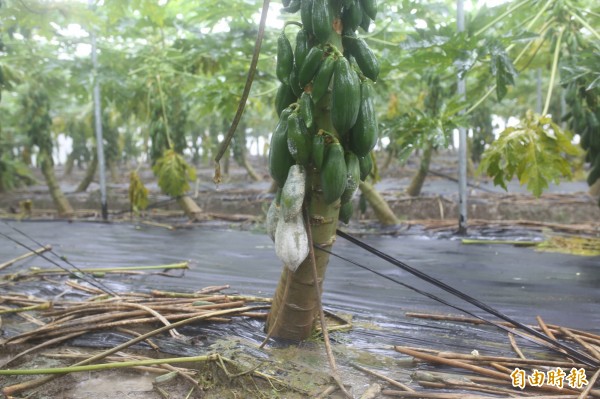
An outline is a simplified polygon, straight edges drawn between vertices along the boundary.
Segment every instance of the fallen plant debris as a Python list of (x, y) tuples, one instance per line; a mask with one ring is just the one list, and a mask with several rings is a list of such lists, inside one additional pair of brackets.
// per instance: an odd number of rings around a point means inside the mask
[[(194, 293), (183, 293), (155, 290), (147, 293), (129, 292), (113, 297), (96, 288), (82, 285), (72, 280), (66, 280), (64, 284), (82, 295), (82, 301), (57, 299), (52, 300), (16, 293), (0, 295), (0, 314), (15, 314), (34, 324), (34, 328), (9, 337), (0, 341), (1, 347), (27, 348), (6, 359), (0, 368), (0, 376), (37, 375), (47, 375), (42, 377), (4, 386), (1, 392), (7, 397), (42, 386), (61, 375), (76, 372), (105, 370), (122, 368), (160, 374), (156, 381), (163, 382), (179, 376), (190, 383), (191, 389), (201, 390), (199, 364), (213, 364), (228, 381), (243, 378), (260, 379), (273, 389), (294, 392), (299, 398), (313, 395), (307, 390), (279, 378), (286, 372), (270, 362), (264, 371), (258, 370), (265, 360), (251, 359), (252, 366), (240, 361), (237, 355), (235, 361), (219, 353), (210, 353), (197, 356), (163, 358), (157, 353), (152, 357), (123, 352), (134, 344), (144, 341), (157, 352), (161, 352), (160, 347), (151, 338), (167, 331), (177, 340), (194, 340), (176, 331), (178, 327), (199, 322), (228, 323), (235, 317), (265, 318), (271, 299), (263, 297), (222, 294), (228, 285), (207, 287)], [(85, 334), (99, 332), (117, 331), (133, 337), (129, 341), (99, 353), (86, 353), (72, 349), (49, 353), (41, 351)], [(14, 369), (9, 367), (26, 356), (34, 354), (63, 360), (76, 359), (80, 360), (71, 366), (42, 368)], [(260, 389), (255, 392), (247, 395), (254, 397), (260, 395)], [(173, 367), (170, 363), (183, 363), (184, 366)], [(212, 376), (217, 371), (211, 366), (209, 372)], [(344, 323), (337, 319), (338, 329)], [(164, 326), (156, 329), (157, 322)], [(257, 387), (256, 382), (252, 382), (251, 387)], [(248, 381), (239, 384), (246, 387)]]
[[(193, 293), (154, 290), (146, 292), (123, 292), (116, 297), (108, 295), (99, 289), (68, 279), (54, 282), (63, 286), (81, 300), (65, 299), (62, 294), (51, 299), (16, 293), (0, 294), (0, 317), (25, 318), (28, 330), (6, 337), (0, 344), (15, 354), (3, 359), (0, 377), (13, 376), (1, 391), (7, 397), (38, 388), (64, 374), (92, 370), (126, 369), (156, 375), (153, 389), (164, 397), (172, 397), (165, 386), (177, 380), (183, 381), (190, 397), (203, 397), (207, 375), (220, 375), (228, 385), (234, 382), (253, 391), (243, 391), (242, 397), (269, 397), (265, 390), (273, 389), (294, 394), (283, 397), (339, 397), (340, 389), (333, 379), (322, 381), (323, 385), (307, 387), (288, 377), (299, 370), (290, 370), (275, 361), (257, 356), (241, 362), (239, 356), (217, 350), (192, 356), (164, 357), (159, 336), (168, 332), (174, 340), (188, 340), (179, 328), (196, 323), (234, 323), (242, 317), (264, 319), (271, 300), (263, 297), (223, 294), (229, 285), (208, 287)], [(534, 353), (518, 347), (516, 340), (509, 334), (508, 339), (517, 357), (489, 356), (477, 353), (461, 353), (423, 348), (396, 346), (387, 350), (410, 356), (416, 363), (417, 370), (411, 374), (411, 381), (397, 381), (381, 372), (353, 362), (352, 366), (382, 385), (372, 384), (361, 398), (387, 397), (454, 398), (519, 397), (546, 398), (600, 398), (600, 390), (597, 385), (599, 371), (556, 355)], [(580, 346), (592, 356), (600, 360), (600, 334), (546, 323), (539, 317), (537, 329), (550, 337)], [(101, 352), (85, 350), (71, 346), (53, 348), (88, 333), (106, 333), (117, 331), (131, 337), (128, 341)], [(569, 375), (571, 370), (584, 369), (587, 383), (573, 389), (565, 378), (562, 388), (547, 383), (540, 386), (530, 386), (528, 378), (539, 372), (546, 374), (560, 369)], [(481, 320), (455, 316), (407, 313), (407, 316), (440, 322), (484, 324)], [(22, 368), (27, 354), (62, 361), (59, 366)], [(328, 314), (328, 331), (348, 329), (349, 325), (344, 320)], [(132, 346), (143, 341), (155, 351), (138, 353)], [(526, 388), (515, 387), (515, 372), (522, 372)], [(34, 379), (21, 380), (15, 375), (43, 375)], [(151, 273), (154, 267), (138, 267), (137, 272)], [(509, 323), (500, 323), (512, 328)], [(31, 277), (41, 278), (34, 273)]]
[[(525, 356), (510, 333), (509, 342), (519, 357), (484, 356), (475, 351), (469, 354), (403, 346), (395, 346), (394, 351), (410, 356), (415, 360), (437, 368), (444, 366), (452, 368), (445, 371), (419, 370), (412, 374), (412, 380), (425, 389), (438, 389), (446, 391), (458, 390), (462, 393), (445, 392), (415, 391), (392, 382), (397, 389), (383, 389), (382, 395), (406, 398), (438, 398), (442, 399), (465, 398), (484, 398), (489, 396), (465, 394), (464, 391), (476, 391), (500, 397), (563, 398), (600, 398), (600, 389), (594, 388), (600, 374), (600, 369), (593, 369), (585, 365), (576, 363), (567, 358), (556, 355), (550, 356), (546, 353), (538, 357)], [(600, 360), (600, 335), (589, 332), (547, 324), (538, 316), (539, 326), (532, 326), (554, 339), (558, 338), (567, 341), (571, 344), (578, 344), (593, 357)], [(417, 313), (406, 313), (408, 317), (455, 323), (485, 324), (482, 320), (457, 316)], [(500, 323), (509, 327), (515, 327), (508, 323)], [(386, 376), (377, 376), (383, 380), (387, 380)], [(378, 375), (368, 370), (364, 370), (376, 376)]]

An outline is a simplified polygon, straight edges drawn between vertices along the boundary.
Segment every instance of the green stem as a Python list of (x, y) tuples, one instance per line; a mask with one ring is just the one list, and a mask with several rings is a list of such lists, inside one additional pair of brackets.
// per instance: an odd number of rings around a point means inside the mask
[(170, 358), (162, 359), (152, 359), (101, 364), (53, 368), (24, 369), (16, 370), (0, 370), (0, 375), (27, 375), (50, 374), (64, 374), (74, 372), (93, 371), (97, 371), (113, 369), (151, 365), (191, 362), (204, 362), (217, 360), (218, 356), (217, 354), (208, 355), (189, 357)]
[(465, 245), (487, 245), (494, 244), (503, 245), (526, 246), (537, 246), (542, 242), (536, 241), (529, 241), (507, 240), (500, 240), (478, 239), (461, 239), (461, 243)]
[(162, 109), (165, 128), (167, 141), (168, 143), (169, 148), (171, 149), (173, 148), (173, 144), (170, 136), (170, 129), (169, 127), (164, 98), (164, 96), (160, 79), (160, 75), (157, 75), (156, 78), (158, 84), (159, 94)]
[(27, 307), (16, 308), (4, 309), (0, 310), (0, 315), (4, 314), (13, 313), (17, 313), (29, 311), (34, 310), (44, 310), (49, 309), (50, 305), (48, 302), (42, 304), (29, 306)]
[[(188, 268), (188, 262), (179, 262), (181, 263), (169, 264), (165, 265), (143, 266), (120, 267), (108, 268), (84, 268), (79, 270), (80, 272), (89, 273), (100, 273), (104, 272), (106, 273), (111, 272), (115, 273), (125, 271), (134, 271), (153, 270), (160, 269), (158, 270), (169, 269), (184, 269)], [(45, 274), (49, 273), (56, 274), (63, 274), (72, 273), (59, 269), (42, 269), (33, 271), (32, 274)]]
[(586, 21), (582, 18), (573, 10), (569, 11), (575, 19), (579, 22), (595, 36), (599, 41), (600, 39), (600, 33), (599, 33)]
[(547, 9), (547, 8), (552, 4), (553, 0), (550, 0), (546, 2), (546, 4), (540, 10), (536, 15), (526, 27), (526, 30), (529, 30)]
[(464, 115), (468, 115), (469, 114), (485, 101), (495, 90), (497, 85), (493, 84), (491, 88), (474, 104), (464, 113)]
[(476, 32), (475, 31), (474, 36), (478, 36), (486, 31), (491, 27), (514, 11), (530, 2), (532, 0), (528, 0), (524, 1), (518, 2), (517, 3), (514, 7), (510, 8), (509, 7), (506, 11), (495, 18), (482, 28)]
[(554, 55), (550, 80), (544, 108), (541, 115), (546, 115), (548, 111), (552, 94), (552, 91), (554, 84), (558, 67), (558, 63), (562, 38), (564, 31), (564, 27), (560, 32), (556, 45)]
[(289, 25), (295, 25), (301, 28), (303, 28), (303, 26), (300, 22), (294, 21), (286, 21), (284, 24), (283, 31), (285, 31), (285, 28)]

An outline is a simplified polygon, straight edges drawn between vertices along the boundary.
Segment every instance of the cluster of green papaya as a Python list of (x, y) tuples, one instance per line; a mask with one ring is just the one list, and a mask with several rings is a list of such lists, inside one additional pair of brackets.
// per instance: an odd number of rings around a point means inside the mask
[(590, 163), (591, 168), (587, 178), (587, 181), (590, 186), (600, 179), (600, 106), (598, 93), (598, 89), (588, 90), (586, 82), (581, 82), (573, 81), (567, 85), (565, 99), (570, 108), (570, 112), (564, 118), (569, 120), (570, 127), (575, 133), (579, 134), (581, 147), (586, 151), (586, 156), (585, 160)]
[(379, 72), (379, 63), (373, 52), (362, 38), (358, 37), (356, 32), (359, 27), (366, 32), (377, 13), (377, 0), (283, 0), (284, 12), (301, 14), (301, 29), (297, 32), (294, 49), (285, 33), (285, 26), (277, 42), (277, 56), (276, 75), (281, 83), (276, 96), (275, 107), (280, 120), (272, 135), (269, 158), (270, 174), (280, 187), (284, 187), (288, 178), (288, 172), (293, 165), (300, 165), (309, 170), (319, 171), (323, 197), (329, 205), (340, 200), (340, 219), (347, 224), (353, 212), (351, 199), (360, 182), (368, 176), (372, 168), (371, 152), (378, 140), (378, 127), (374, 102), (373, 82), (377, 80)]

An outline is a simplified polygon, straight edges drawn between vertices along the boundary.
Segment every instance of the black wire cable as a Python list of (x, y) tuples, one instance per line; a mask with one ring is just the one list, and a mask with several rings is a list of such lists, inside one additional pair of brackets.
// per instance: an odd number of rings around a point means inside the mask
[[(388, 280), (396, 283), (402, 286), (452, 308), (492, 325), (507, 332), (518, 336), (528, 341), (564, 355), (560, 350), (544, 341), (540, 341), (536, 340), (530, 336), (524, 334), (517, 330), (509, 328), (492, 320), (482, 317), (456, 305), (454, 305), (437, 296), (400, 281), (394, 278), (370, 268), (364, 265), (332, 252), (324, 248), (314, 245), (318, 249), (340, 259), (359, 267)], [(582, 362), (587, 364), (585, 360), (577, 358), (571, 355), (566, 355), (572, 357)]]
[(337, 235), (364, 249), (373, 254), (402, 269), (429, 283), (438, 287), (493, 315), (518, 327), (532, 335), (552, 345), (555, 351), (554, 345), (566, 351), (569, 356), (587, 365), (594, 367), (600, 366), (600, 362), (586, 354), (575, 349), (565, 344), (552, 339), (528, 326), (511, 318), (503, 313), (484, 303), (446, 284), (441, 281), (418, 270), (380, 251), (358, 239), (338, 229), (336, 231)]
[[(85, 281), (104, 292), (113, 296), (117, 296), (119, 295), (107, 287), (102, 283), (94, 278), (66, 259), (55, 253), (51, 248), (49, 252), (66, 263), (79, 273), (81, 278)], [(61, 265), (55, 261), (49, 258), (42, 253), (37, 253), (34, 249), (4, 233), (0, 232), (0, 235), (20, 246), (34, 253), (38, 256), (53, 264), (62, 270), (68, 273), (72, 273), (73, 271)], [(43, 247), (44, 245), (22, 231), (4, 221), (3, 222), (4, 224), (33, 242), (37, 245)]]

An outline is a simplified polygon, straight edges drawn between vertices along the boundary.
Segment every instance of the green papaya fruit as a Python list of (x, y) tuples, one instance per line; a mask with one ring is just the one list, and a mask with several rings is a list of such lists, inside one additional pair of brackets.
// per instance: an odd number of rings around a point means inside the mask
[(309, 32), (313, 32), (312, 11), (314, 0), (301, 0), (301, 5), (300, 12), (303, 29)]
[(359, 79), (356, 73), (352, 68), (346, 58), (340, 57), (336, 62), (334, 72), (332, 92), (331, 117), (332, 124), (342, 138), (354, 125), (357, 119), (360, 105), (360, 84)]
[(313, 125), (313, 103), (309, 94), (304, 91), (300, 97), (299, 103), (300, 107), (299, 108), (300, 114), (306, 125), (310, 129)]
[(298, 77), (299, 79), (300, 86), (304, 88), (314, 77), (321, 64), (324, 54), (323, 50), (318, 47), (312, 47), (306, 57), (303, 64), (300, 68)]
[(374, 91), (371, 84), (365, 80), (361, 85), (361, 94), (359, 111), (356, 122), (350, 131), (349, 138), (350, 149), (355, 152), (357, 156), (362, 157), (366, 156), (374, 147), (378, 138), (378, 126), (375, 107), (373, 99), (374, 97)]
[(343, 31), (347, 33), (353, 32), (361, 25), (363, 12), (358, 0), (353, 0), (351, 4), (347, 7), (345, 7), (342, 13), (342, 17)]
[(287, 140), (289, 152), (297, 163), (301, 165), (307, 165), (310, 159), (311, 147), (311, 138), (303, 120), (298, 114), (293, 112), (288, 119), (288, 129)]
[(585, 127), (589, 130), (589, 141), (590, 147), (595, 149), (600, 150), (600, 128), (595, 129), (591, 126), (590, 126)]
[(348, 224), (352, 216), (353, 212), (353, 205), (352, 201), (347, 201), (349, 202), (344, 203), (341, 205), (338, 219), (345, 224)]
[(587, 121), (588, 125), (594, 129), (595, 129), (600, 127), (600, 123), (598, 119), (595, 114), (592, 111), (588, 111), (587, 116)]
[(588, 150), (590, 147), (590, 130), (588, 127), (579, 133), (581, 139), (580, 142), (581, 147), (585, 150)]
[(344, 157), (344, 151), (342, 145), (339, 143), (331, 143), (326, 150), (326, 154), (321, 172), (321, 186), (324, 198), (327, 204), (331, 204), (340, 198), (346, 188), (347, 180), (347, 174), (346, 163)]
[(313, 165), (317, 170), (321, 170), (323, 163), (325, 152), (325, 137), (320, 134), (313, 137), (312, 146), (312, 155)]
[(313, 32), (319, 43), (323, 44), (327, 43), (333, 31), (334, 12), (331, 6), (331, 0), (317, 0), (313, 2), (312, 15), (312, 24)]
[(283, 110), (296, 101), (296, 97), (293, 92), (291, 88), (288, 84), (282, 83), (277, 92), (275, 102), (275, 106), (277, 114), (280, 115)]
[(294, 96), (298, 98), (302, 95), (303, 91), (301, 87), (300, 86), (298, 79), (298, 73), (296, 69), (297, 68), (293, 68), (289, 76), (289, 83), (293, 93), (294, 93)]
[(596, 180), (600, 179), (600, 156), (596, 156), (596, 158), (588, 175), (587, 180), (588, 185), (591, 186), (596, 182)]
[(365, 76), (375, 82), (377, 80), (380, 68), (379, 61), (364, 39), (350, 36), (344, 36), (343, 40), (344, 46), (354, 58), (360, 69)]
[(296, 35), (295, 54), (294, 52), (295, 60), (295, 68), (298, 73), (305, 60), (310, 48), (309, 47), (309, 43), (308, 34), (305, 29), (300, 29)]
[(375, 20), (377, 12), (377, 0), (360, 0), (361, 5), (364, 11), (368, 16), (370, 19)]
[(324, 59), (319, 68), (314, 78), (312, 87), (311, 96), (315, 104), (319, 102), (328, 89), (334, 72), (335, 60), (333, 56), (329, 55)]
[(361, 181), (365, 181), (365, 180), (370, 174), (373, 168), (373, 161), (370, 153), (362, 157), (359, 157), (360, 179)]
[(289, 77), (291, 72), (293, 68), (293, 51), (291, 45), (289, 41), (283, 32), (279, 36), (277, 42), (277, 52), (276, 75), (281, 83), (289, 84)]
[(291, 0), (288, 6), (281, 9), (283, 11), (281, 12), (292, 13), (296, 13), (299, 9), (300, 11), (301, 1), (299, 0)]
[(289, 152), (287, 134), (288, 119), (292, 111), (290, 108), (286, 108), (282, 113), (278, 124), (271, 138), (269, 156), (269, 168), (270, 174), (280, 188), (283, 187), (287, 178), (289, 168), (295, 163), (293, 158)]
[(341, 197), (341, 202), (344, 203), (350, 201), (355, 192), (358, 187), (360, 180), (360, 170), (359, 159), (354, 153), (350, 152), (346, 152), (345, 158), (347, 171), (347, 182), (346, 187)]
[(364, 8), (362, 14), (362, 19), (360, 25), (360, 26), (364, 31), (368, 33), (371, 21), (371, 18), (364, 12)]
[(361, 192), (360, 196), (359, 197), (359, 210), (360, 214), (365, 214), (367, 210), (367, 203), (366, 196)]

